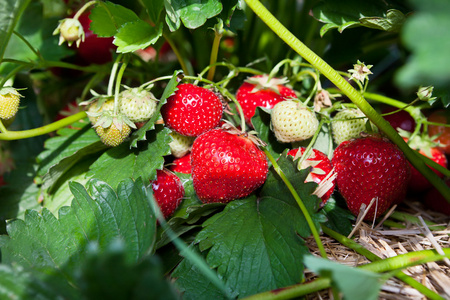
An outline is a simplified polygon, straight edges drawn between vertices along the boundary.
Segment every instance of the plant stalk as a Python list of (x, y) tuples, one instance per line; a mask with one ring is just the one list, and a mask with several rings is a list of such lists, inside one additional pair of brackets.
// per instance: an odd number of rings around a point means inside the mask
[(396, 130), (383, 118), (378, 114), (375, 110), (364, 98), (360, 92), (355, 89), (335, 70), (320, 57), (311, 50), (296, 37), (277, 19), (265, 8), (259, 0), (244, 0), (247, 4), (260, 19), (276, 34), (295, 51), (326, 77), (350, 99), (379, 129), (385, 133), (387, 137), (399, 147), (404, 153), (406, 157), (417, 170), (421, 173), (433, 184), (450, 204), (450, 188), (425, 164), (398, 134)]

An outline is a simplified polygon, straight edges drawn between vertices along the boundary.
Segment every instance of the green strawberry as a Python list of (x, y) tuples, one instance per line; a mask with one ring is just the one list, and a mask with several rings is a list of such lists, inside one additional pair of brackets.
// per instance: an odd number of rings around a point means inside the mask
[(286, 100), (276, 104), (271, 113), (271, 119), (272, 129), (278, 141), (285, 143), (287, 143), (305, 140), (312, 137), (318, 129), (318, 120), (314, 112), (309, 109), (309, 108), (299, 101), (293, 100)]
[(119, 110), (133, 122), (137, 123), (147, 121), (153, 116), (156, 110), (156, 106), (157, 100), (153, 94), (149, 91), (144, 89), (136, 88), (132, 88), (122, 91), (119, 97), (120, 103)]
[(3, 87), (0, 91), (0, 119), (4, 120), (8, 120), (14, 117), (16, 114), (18, 110), (20, 102), (20, 97), (22, 97), (15, 88), (9, 87)]
[[(339, 112), (333, 117), (331, 123), (333, 138), (336, 144), (338, 145), (345, 141), (355, 138), (359, 137), (361, 132), (366, 132), (366, 127), (367, 117), (359, 109), (355, 109), (346, 109)], [(374, 132), (378, 129), (371, 123), (370, 123)]]
[(169, 134), (173, 139), (169, 144), (170, 149), (173, 156), (177, 158), (179, 158), (185, 155), (190, 151), (192, 144), (194, 140), (194, 137), (184, 136), (177, 133), (173, 131)]

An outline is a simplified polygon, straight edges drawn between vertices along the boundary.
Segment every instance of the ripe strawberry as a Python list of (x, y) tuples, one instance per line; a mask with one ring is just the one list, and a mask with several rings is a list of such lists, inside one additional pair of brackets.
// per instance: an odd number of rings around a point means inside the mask
[(275, 78), (269, 79), (268, 75), (258, 75), (249, 78), (240, 86), (236, 93), (236, 98), (241, 106), (244, 113), (245, 121), (249, 124), (251, 124), (251, 119), (254, 115), (257, 107), (260, 106), (270, 109), (274, 107), (277, 103), (290, 98), (297, 98), (295, 92), (290, 88), (285, 86), (286, 81), (285, 79)]
[(221, 119), (223, 111), (223, 107), (221, 101), (217, 95), (211, 91), (205, 88), (186, 83), (178, 85), (178, 89), (175, 93), (167, 99), (167, 103), (162, 106), (161, 111), (162, 116), (167, 127), (182, 135), (189, 136), (197, 136), (210, 129), (217, 127)]
[(365, 137), (344, 141), (335, 149), (332, 163), (337, 174), (337, 185), (340, 193), (345, 199), (349, 209), (354, 215), (358, 215), (362, 204), (368, 206), (373, 198), (378, 198), (372, 206), (364, 218), (370, 221), (374, 216), (378, 218), (382, 214), (393, 204), (402, 201), (405, 195), (410, 177), (410, 170), (408, 162), (396, 145), (387, 140), (375, 135), (371, 135)]
[(244, 134), (239, 134), (234, 130), (222, 128), (217, 128), (206, 132), (196, 138), (193, 145), (191, 155), (192, 173), (194, 190), (201, 201), (205, 203), (216, 202), (226, 203), (249, 195), (264, 183), (268, 172), (268, 165), (266, 156), (264, 152), (258, 148), (252, 140)]
[(156, 98), (150, 91), (138, 88), (133, 88), (122, 91), (119, 96), (120, 102), (119, 109), (121, 113), (128, 117), (131, 121), (137, 123), (147, 121), (153, 116), (156, 110)]
[(173, 173), (166, 169), (161, 170), (157, 170), (157, 177), (155, 181), (151, 181), (153, 192), (154, 197), (156, 201), (159, 206), (164, 218), (167, 218), (173, 214), (181, 202), (184, 195), (184, 188), (182, 184), (180, 179)]
[[(101, 140), (104, 144), (111, 147), (115, 147), (121, 144), (125, 139), (131, 133), (131, 129), (129, 125), (121, 116), (110, 116), (102, 116), (96, 124), (95, 129)], [(102, 119), (105, 118), (105, 120)]]
[(174, 159), (172, 163), (169, 168), (171, 171), (180, 173), (189, 174), (191, 173), (191, 154), (189, 153), (181, 157)]
[[(308, 158), (304, 159), (298, 169), (304, 169), (310, 167), (312, 167), (310, 172), (305, 181), (306, 182), (314, 182), (319, 185), (315, 191), (314, 194), (322, 199), (322, 207), (327, 202), (334, 190), (336, 185), (336, 174), (331, 163), (330, 159), (322, 152), (316, 149), (312, 149), (312, 151)], [(290, 150), (287, 154), (293, 156), (295, 160), (301, 158), (304, 154), (306, 148), (302, 147)]]
[(169, 144), (169, 145), (172, 155), (178, 158), (183, 156), (187, 154), (190, 150), (193, 142), (194, 141), (194, 137), (190, 137), (181, 135), (175, 132), (171, 132), (170, 135), (173, 139)]
[[(336, 144), (338, 145), (345, 141), (349, 140), (353, 138), (358, 138), (361, 132), (366, 132), (366, 123), (367, 119), (365, 115), (358, 109), (346, 109), (337, 113), (332, 119), (332, 123), (331, 123), (333, 138)], [(371, 129), (376, 130), (376, 128), (373, 124)]]
[(433, 140), (441, 144), (441, 148), (443, 149), (446, 154), (450, 154), (450, 127), (444, 125), (450, 124), (450, 114), (448, 110), (438, 110), (433, 112), (428, 116), (427, 120), (430, 122), (439, 123), (443, 125), (438, 125), (428, 124), (428, 133), (430, 137), (435, 137)]
[(20, 102), (20, 97), (22, 97), (16, 89), (11, 87), (4, 87), (0, 89), (0, 119), (4, 120), (8, 120), (14, 117), (16, 114), (18, 110)]
[(83, 28), (85, 35), (84, 40), (77, 49), (77, 54), (86, 62), (90, 64), (104, 64), (112, 61), (112, 53), (118, 47), (113, 44), (114, 37), (100, 37), (95, 34), (89, 29), (90, 27), (91, 21), (89, 17), (90, 11), (82, 14), (79, 18), (79, 20)]
[[(413, 132), (415, 128), (416, 124), (416, 123), (413, 117), (407, 112), (403, 110), (402, 110), (395, 113), (384, 116), (382, 117), (386, 120), (387, 120), (394, 129), (401, 128), (401, 129), (409, 132)], [(390, 108), (383, 110), (383, 114), (386, 113), (390, 113), (397, 110), (397, 108), (394, 108), (390, 107)]]
[(312, 137), (318, 129), (318, 120), (314, 112), (309, 109), (309, 108), (299, 101), (292, 100), (294, 101), (283, 101), (276, 104), (272, 110), (271, 117), (272, 129), (278, 141), (286, 143), (306, 140), (307, 139)]
[[(447, 167), (447, 159), (444, 152), (441, 148), (438, 148), (437, 144), (433, 142), (426, 136), (421, 137), (416, 135), (413, 139), (408, 139), (408, 137), (404, 137), (404, 140), (408, 143), (411, 148), (417, 150), (421, 154), (426, 156), (443, 167)], [(409, 184), (409, 190), (415, 192), (422, 192), (431, 188), (432, 188), (432, 184), (415, 168), (410, 164), (411, 172), (411, 178)], [(432, 169), (441, 179), (444, 175), (434, 169)], [(405, 134), (403, 131), (403, 135)]]
[[(445, 199), (436, 188), (432, 187), (425, 195), (425, 206), (430, 209), (444, 214), (450, 216), (450, 203), (445, 200)], [(450, 179), (448, 179), (444, 182), (450, 187)]]

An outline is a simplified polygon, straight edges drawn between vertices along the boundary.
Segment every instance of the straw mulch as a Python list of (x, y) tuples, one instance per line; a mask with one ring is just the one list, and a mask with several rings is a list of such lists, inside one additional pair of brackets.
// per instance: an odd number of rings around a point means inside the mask
[[(387, 258), (413, 251), (428, 249), (436, 249), (449, 247), (450, 217), (436, 212), (425, 209), (421, 203), (416, 201), (410, 201), (395, 209), (399, 211), (404, 212), (445, 227), (445, 230), (435, 230), (424, 223), (420, 224), (401, 223), (407, 227), (403, 229), (391, 228), (381, 224), (369, 224), (362, 222), (354, 228), (353, 239), (358, 243), (381, 258)], [(403, 271), (408, 275), (445, 298), (450, 300), (450, 260), (438, 262), (433, 262), (413, 267)], [(322, 235), (322, 241), (330, 259), (349, 266), (355, 266), (370, 263), (365, 257), (344, 246), (328, 236)], [(393, 277), (383, 284), (379, 299), (427, 299), (423, 295), (398, 279)], [(307, 299), (333, 299), (332, 291), (328, 290), (317, 293), (308, 296)], [(319, 250), (311, 237), (308, 241), (308, 245), (312, 253), (319, 256)], [(306, 280), (314, 279), (316, 275), (306, 270)]]

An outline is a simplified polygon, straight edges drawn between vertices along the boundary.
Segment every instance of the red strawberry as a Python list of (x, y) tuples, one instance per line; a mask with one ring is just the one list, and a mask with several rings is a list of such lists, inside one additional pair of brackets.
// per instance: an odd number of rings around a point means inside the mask
[(216, 94), (205, 88), (186, 83), (178, 85), (178, 89), (175, 94), (169, 97), (166, 104), (161, 109), (161, 113), (167, 127), (182, 135), (189, 136), (197, 136), (208, 130), (218, 126), (222, 116), (223, 110), (222, 102)]
[[(445, 199), (436, 188), (433, 187), (433, 188), (428, 191), (425, 196), (425, 206), (430, 209), (447, 215), (450, 216), (450, 203), (445, 200)], [(450, 188), (450, 179), (446, 179), (446, 183)]]
[(78, 55), (84, 60), (88, 63), (99, 64), (104, 64), (112, 61), (112, 53), (118, 47), (113, 44), (114, 37), (100, 37), (95, 34), (89, 29), (92, 21), (89, 19), (90, 11), (82, 14), (79, 18), (79, 20), (83, 27), (85, 33), (85, 37), (83, 42), (79, 46), (77, 50)]
[[(320, 185), (317, 188), (314, 193), (316, 195), (322, 199), (322, 207), (327, 202), (334, 190), (336, 185), (336, 176), (333, 167), (329, 158), (322, 152), (316, 149), (312, 149), (312, 151), (308, 158), (304, 159), (299, 169), (304, 169), (308, 167), (312, 167), (310, 172), (305, 181), (306, 182), (314, 182)], [(299, 148), (290, 150), (287, 154), (293, 156), (294, 160), (303, 156), (305, 150), (304, 146)]]
[[(447, 159), (443, 149), (438, 147), (436, 143), (432, 142), (430, 138), (424, 135), (425, 136), (416, 136), (411, 140), (405, 137), (404, 136), (404, 140), (408, 143), (411, 148), (417, 150), (421, 154), (426, 156), (445, 168), (447, 167)], [(432, 188), (432, 184), (415, 168), (410, 164), (411, 172), (411, 178), (409, 184), (409, 190), (416, 192), (422, 192), (431, 188)], [(434, 169), (432, 169), (441, 179), (444, 175)]]
[(248, 78), (237, 90), (236, 97), (237, 101), (239, 102), (243, 110), (245, 119), (248, 124), (251, 124), (251, 119), (254, 115), (257, 107), (260, 106), (270, 109), (274, 107), (277, 103), (290, 98), (297, 98), (295, 92), (291, 89), (285, 86), (286, 80), (277, 78), (268, 79), (268, 75), (259, 75)]
[(191, 154), (189, 153), (179, 158), (174, 159), (172, 165), (170, 165), (169, 169), (174, 172), (177, 172), (186, 174), (190, 174), (191, 172)]
[(173, 173), (166, 169), (161, 170), (157, 170), (157, 177), (155, 181), (152, 181), (152, 185), (153, 193), (155, 199), (159, 206), (164, 218), (166, 218), (172, 215), (180, 203), (184, 195), (184, 188), (182, 184), (180, 179)]
[(192, 173), (194, 190), (201, 201), (205, 203), (216, 202), (226, 203), (235, 199), (241, 198), (249, 195), (264, 183), (268, 172), (268, 165), (266, 156), (264, 152), (258, 148), (252, 140), (244, 134), (237, 134), (235, 131), (221, 128), (208, 131), (196, 138), (193, 145), (191, 155)]
[[(401, 129), (409, 132), (413, 132), (415, 128), (416, 124), (416, 123), (413, 117), (407, 112), (403, 110), (402, 110), (395, 113), (386, 115), (382, 117), (386, 120), (387, 120), (394, 129), (401, 128)], [(399, 109), (391, 107), (384, 110), (383, 109), (383, 113), (390, 113)]]
[(362, 204), (368, 206), (373, 198), (378, 198), (364, 218), (370, 221), (374, 216), (378, 217), (391, 207), (392, 204), (401, 202), (405, 196), (410, 176), (410, 170), (408, 162), (396, 145), (387, 140), (375, 135), (355, 139), (349, 140), (342, 143), (335, 149), (332, 163), (337, 173), (337, 185), (341, 194), (345, 199), (349, 209), (354, 215), (358, 215)]

